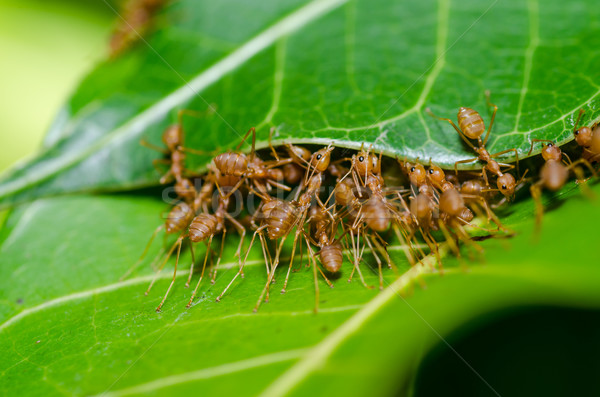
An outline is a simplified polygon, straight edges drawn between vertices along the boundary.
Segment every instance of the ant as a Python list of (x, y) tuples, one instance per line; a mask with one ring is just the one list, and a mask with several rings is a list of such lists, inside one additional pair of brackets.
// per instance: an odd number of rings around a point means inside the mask
[(186, 202), (180, 202), (171, 209), (164, 223), (156, 228), (150, 238), (141, 256), (136, 262), (124, 275), (120, 277), (120, 281), (126, 278), (135, 270), (145, 257), (149, 249), (157, 234), (164, 228), (165, 230), (165, 237), (170, 234), (181, 232), (187, 227), (194, 216), (194, 211)]
[(596, 164), (600, 156), (600, 127), (598, 123), (593, 124), (591, 127), (584, 126), (577, 128), (581, 118), (585, 110), (581, 109), (574, 127), (573, 133), (576, 141), (579, 146), (583, 147), (583, 158), (592, 164)]
[[(269, 287), (274, 277), (274, 273), (279, 263), (281, 251), (284, 242), (294, 226), (296, 227), (288, 271), (282, 292), (285, 292), (292, 267), (297, 244), (299, 236), (304, 230), (304, 226), (313, 198), (317, 201), (319, 205), (325, 206), (320, 200), (318, 194), (324, 179), (324, 173), (329, 168), (331, 153), (333, 149), (332, 143), (328, 146), (323, 148), (312, 154), (306, 174), (303, 181), (304, 191), (300, 194), (301, 190), (298, 191), (296, 199), (290, 202), (282, 201), (277, 201), (277, 206), (270, 211), (265, 224), (261, 227), (266, 228), (270, 239), (273, 239), (281, 237), (282, 239), (276, 251), (267, 282), (262, 292), (254, 309), (256, 313), (266, 294), (267, 300), (269, 295)], [(254, 233), (259, 232), (260, 228)]]
[(536, 204), (536, 228), (538, 232), (540, 228), (543, 215), (543, 205), (541, 201), (541, 197), (542, 189), (545, 188), (554, 192), (559, 190), (564, 186), (568, 179), (570, 170), (574, 172), (578, 180), (582, 182), (581, 187), (585, 194), (592, 196), (591, 192), (585, 183), (584, 174), (583, 170), (578, 165), (583, 164), (596, 176), (595, 170), (587, 160), (582, 158), (572, 162), (568, 155), (561, 150), (554, 142), (549, 140), (533, 139), (531, 143), (529, 154), (531, 153), (536, 142), (542, 142), (542, 149), (541, 153), (545, 162), (540, 171), (540, 179), (530, 187), (531, 194)]
[(214, 283), (217, 271), (222, 255), (227, 232), (226, 221), (232, 224), (236, 229), (240, 235), (240, 240), (237, 251), (234, 256), (240, 258), (241, 252), (246, 231), (243, 225), (236, 220), (228, 211), (230, 200), (230, 196), (219, 195), (218, 205), (213, 214), (203, 212), (196, 216), (186, 225), (188, 230), (180, 235), (167, 254), (154, 278), (151, 282), (146, 292), (146, 296), (149, 293), (159, 274), (163, 269), (168, 259), (177, 247), (177, 253), (172, 280), (162, 300), (156, 310), (159, 313), (168, 296), (175, 282), (177, 270), (183, 239), (188, 238), (192, 254), (192, 263), (186, 285), (188, 287), (192, 277), (195, 260), (194, 248), (194, 244), (199, 242), (206, 241), (207, 248), (200, 277), (191, 298), (186, 307), (189, 308), (193, 302), (203, 278), (209, 254), (210, 254), (213, 237), (221, 232), (222, 238), (220, 251), (210, 283)]
[[(275, 168), (292, 161), (291, 159), (287, 159), (279, 161), (264, 161), (257, 156), (255, 148), (256, 136), (256, 131), (253, 126), (244, 136), (234, 151), (230, 151), (218, 155), (214, 157), (213, 162), (220, 173), (224, 176), (232, 176), (240, 178), (239, 182), (231, 189), (230, 194), (239, 188), (241, 184), (249, 179), (255, 183), (258, 181), (266, 186), (269, 191), (273, 186), (287, 191), (291, 191), (289, 187), (278, 182), (284, 179), (283, 171), (277, 168)], [(247, 155), (238, 151), (252, 132), (252, 144), (250, 154)], [(189, 152), (202, 153), (201, 151), (189, 150)], [(272, 152), (276, 151), (269, 142)]]
[(163, 148), (152, 144), (143, 139), (139, 142), (144, 146), (157, 151), (169, 157), (169, 159), (157, 159), (153, 160), (153, 164), (156, 168), (158, 164), (165, 164), (169, 165), (169, 169), (159, 180), (160, 184), (165, 184), (175, 179), (175, 191), (178, 196), (188, 202), (192, 201), (195, 197), (195, 190), (193, 184), (186, 174), (185, 161), (185, 151), (194, 151), (184, 147), (184, 135), (182, 119), (184, 115), (190, 115), (200, 117), (207, 113), (184, 109), (178, 111), (176, 123), (169, 126), (165, 129), (162, 135), (162, 140), (166, 148)]
[[(479, 155), (478, 157), (464, 160), (457, 161), (454, 165), (455, 173), (458, 174), (458, 164), (467, 163), (478, 160), (486, 164), (482, 169), (482, 175), (485, 181), (486, 186), (490, 186), (488, 179), (487, 171), (497, 176), (497, 186), (499, 191), (508, 199), (512, 199), (517, 185), (523, 180), (516, 182), (514, 177), (511, 174), (502, 172), (501, 167), (508, 169), (516, 168), (513, 164), (500, 163), (493, 159), (507, 153), (514, 152), (517, 165), (517, 174), (519, 170), (518, 166), (519, 162), (518, 153), (517, 149), (509, 149), (492, 154), (489, 153), (485, 147), (490, 135), (491, 130), (494, 122), (498, 107), (490, 102), (490, 92), (488, 89), (485, 93), (488, 106), (493, 106), (494, 110), (484, 139), (482, 141), (481, 137), (485, 131), (485, 126), (481, 115), (476, 111), (470, 108), (462, 107), (459, 110), (457, 116), (459, 127), (450, 119), (436, 116), (428, 107), (426, 111), (429, 115), (440, 120), (449, 122), (468, 146)], [(477, 139), (477, 146), (473, 145), (470, 140)]]
[(110, 39), (110, 57), (115, 58), (130, 47), (148, 32), (151, 27), (154, 14), (162, 7), (166, 0), (130, 0), (125, 3), (122, 13), (123, 17), (122, 20), (115, 29)]

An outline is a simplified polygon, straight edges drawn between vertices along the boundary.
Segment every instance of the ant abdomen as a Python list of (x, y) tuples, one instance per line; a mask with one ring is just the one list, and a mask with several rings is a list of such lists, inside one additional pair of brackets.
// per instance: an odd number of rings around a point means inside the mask
[(283, 173), (285, 182), (289, 184), (295, 184), (299, 183), (304, 176), (304, 170), (299, 165), (292, 163), (283, 166)]
[(213, 160), (215, 165), (221, 174), (227, 176), (232, 176), (241, 177), (245, 173), (248, 168), (248, 160), (246, 154), (240, 153), (229, 152), (217, 155)]
[(194, 213), (190, 206), (184, 202), (180, 202), (170, 211), (167, 217), (165, 224), (165, 228), (167, 233), (174, 233), (185, 229), (185, 228), (193, 217)]
[(556, 191), (560, 189), (564, 186), (568, 179), (569, 175), (569, 169), (563, 164), (559, 161), (553, 160), (548, 160), (543, 166), (540, 173), (541, 179), (545, 187), (552, 191)]
[(343, 258), (342, 245), (338, 242), (332, 243), (334, 244), (323, 246), (320, 252), (320, 258), (323, 265), (329, 272), (334, 273), (338, 272), (342, 266)]
[(363, 208), (364, 214), (365, 222), (370, 229), (378, 232), (382, 232), (388, 230), (390, 223), (390, 216), (389, 212), (386, 207), (385, 203), (378, 197), (374, 196), (367, 200)]
[(218, 224), (218, 220), (215, 216), (210, 214), (202, 213), (194, 218), (191, 223), (189, 227), (189, 240), (193, 242), (198, 242), (203, 241), (215, 234)]
[(456, 190), (452, 189), (446, 191), (442, 193), (439, 199), (439, 207), (440, 211), (451, 216), (459, 217), (465, 207), (464, 201), (461, 195)]
[(336, 184), (335, 191), (335, 201), (337, 205), (343, 206), (347, 206), (352, 204), (355, 200), (355, 196), (353, 191), (354, 187), (354, 182), (350, 179), (345, 179)]
[(273, 240), (281, 238), (288, 235), (295, 223), (297, 218), (295, 206), (288, 202), (283, 200), (276, 200), (272, 209), (271, 208), (266, 217), (267, 231), (269, 238)]
[(467, 138), (471, 139), (478, 139), (482, 135), (485, 130), (485, 128), (483, 120), (479, 113), (471, 108), (461, 107), (458, 112), (457, 116), (459, 125), (459, 127)]

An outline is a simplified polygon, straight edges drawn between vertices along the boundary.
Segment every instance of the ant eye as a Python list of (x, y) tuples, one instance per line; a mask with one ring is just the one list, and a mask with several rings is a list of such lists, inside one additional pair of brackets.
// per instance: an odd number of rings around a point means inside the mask
[(576, 136), (579, 134), (579, 130), (577, 130), (574, 132), (574, 136), (575, 134)]
[(551, 147), (553, 146), (553, 143), (547, 143), (549, 144), (546, 146)]
[(364, 157), (362, 156), (360, 156), (359, 159), (360, 162), (363, 162), (364, 161)]
[(507, 186), (506, 185), (502, 185), (502, 189), (505, 190), (507, 189)]
[(323, 155), (319, 154), (316, 156), (317, 160), (319, 160), (323, 157), (321, 156)]
[(411, 167), (411, 172), (415, 172), (416, 167), (415, 169), (415, 167)]
[(432, 174), (434, 173), (433, 169), (429, 169), (429, 173)]

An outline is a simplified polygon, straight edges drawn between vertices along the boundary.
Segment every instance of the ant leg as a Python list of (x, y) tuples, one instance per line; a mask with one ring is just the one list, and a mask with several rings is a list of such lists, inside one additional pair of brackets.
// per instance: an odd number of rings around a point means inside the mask
[[(244, 136), (241, 141), (236, 148), (236, 151), (239, 151), (241, 147), (245, 142), (248, 136), (252, 131), (253, 135), (253, 142), (254, 142), (255, 136), (255, 128), (253, 127), (248, 130), (248, 131)], [(254, 153), (254, 144), (253, 145), (252, 153)]]
[(159, 183), (164, 184), (168, 183), (171, 179), (171, 177), (175, 177), (174, 176), (172, 169), (169, 169), (166, 174), (165, 174), (159, 179)]
[(156, 309), (156, 312), (160, 312), (162, 307), (168, 296), (174, 284), (176, 277), (178, 263), (180, 256), (182, 244), (182, 239), (178, 239), (178, 247), (175, 265), (174, 266), (173, 276), (170, 284), (162, 300), (159, 305)]
[(225, 242), (225, 238), (227, 233), (227, 229), (223, 227), (222, 236), (221, 246), (220, 250), (216, 265), (213, 268), (213, 273), (211, 279), (211, 284), (214, 284), (216, 280), (216, 277), (218, 269), (222, 256)]
[(158, 253), (150, 265), (151, 269), (155, 272), (158, 270), (157, 265), (157, 263), (159, 263), (162, 257), (165, 252), (166, 251), (164, 247), (161, 247)]
[(151, 282), (148, 288), (145, 293), (146, 297), (148, 295), (152, 287), (156, 281), (160, 273), (163, 269), (166, 264), (166, 263), (173, 252), (177, 246), (181, 244), (181, 242), (185, 236), (186, 235), (180, 235), (169, 251), (166, 256)]
[(179, 110), (177, 114), (177, 118), (179, 126), (183, 126), (182, 121), (184, 115), (190, 116), (198, 118), (204, 118), (212, 115), (217, 112), (214, 104), (208, 104), (208, 108), (204, 111), (196, 111), (189, 109), (183, 109)]
[(474, 158), (457, 161), (454, 164), (455, 174), (458, 175), (458, 164), (473, 162), (474, 161), (479, 160), (478, 156), (477, 158)]
[(217, 183), (217, 187), (219, 191), (219, 194), (225, 199), (229, 198), (233, 193), (235, 193), (246, 179), (245, 177), (242, 177), (224, 196), (223, 194)]
[(578, 127), (581, 118), (585, 111), (582, 107), (579, 112), (578, 117), (574, 126), (573, 132), (574, 130), (574, 133), (577, 129), (577, 125)]
[(311, 248), (309, 244), (308, 246), (309, 258), (309, 263), (312, 262), (313, 272), (313, 276), (315, 288), (315, 303), (314, 312), (317, 313), (318, 311), (318, 306), (320, 297), (320, 293), (318, 285), (317, 266), (317, 262), (314, 253)]
[(589, 161), (583, 158), (580, 158), (574, 162), (569, 165), (569, 168), (572, 168), (576, 174), (578, 181), (578, 183), (580, 183), (579, 181), (586, 182), (591, 178), (585, 178), (583, 174), (583, 171), (580, 171), (580, 175), (578, 175), (576, 170), (578, 164), (582, 164), (589, 169), (595, 179), (597, 177), (597, 173)]
[(489, 126), (485, 137), (483, 143), (484, 147), (487, 142), (495, 119), (498, 108), (498, 106), (490, 102), (490, 91), (486, 89), (485, 93), (488, 107), (489, 106), (493, 106), (494, 108)]
[(371, 238), (373, 243), (377, 248), (380, 253), (383, 254), (388, 264), (388, 269), (394, 269), (397, 273), (397, 268), (393, 262), (392, 261), (386, 248), (387, 242), (381, 238), (378, 233), (374, 232), (375, 233), (371, 234)]
[(454, 228), (457, 232), (457, 236), (464, 241), (464, 243), (482, 255), (484, 253), (484, 249), (479, 245), (472, 240), (471, 237), (466, 231), (462, 225), (458, 224), (456, 224)]
[(448, 245), (458, 259), (462, 258), (461, 257), (460, 251), (456, 242), (448, 229), (445, 224), (443, 220), (439, 219), (438, 222), (439, 228), (444, 236)]
[(189, 148), (190, 147), (179, 146), (178, 148), (180, 151), (196, 155), (213, 157), (217, 152), (218, 154), (218, 150), (207, 151)]
[(273, 126), (270, 130), (269, 134), (268, 143), (270, 149), (272, 153), (274, 158), (278, 161), (279, 161), (279, 157), (276, 150), (275, 149), (272, 144), (272, 138), (273, 132), (277, 129), (274, 127)]
[(451, 119), (439, 117), (434, 114), (430, 109), (431, 108), (428, 108), (424, 110), (432, 117), (440, 120), (449, 122), (454, 128), (459, 135), (467, 145), (473, 149), (473, 150), (477, 150), (474, 146), (458, 127), (455, 124)]
[[(352, 249), (346, 244), (342, 242), (344, 249), (347, 253), (348, 260), (353, 263), (354, 266), (349, 279), (348, 282), (351, 282), (353, 274), (355, 270), (358, 272), (361, 282), (365, 288), (372, 289), (373, 287), (366, 284), (362, 273), (358, 267), (359, 262), (357, 256), (358, 254), (354, 252), (354, 244), (352, 241)], [(352, 240), (354, 239), (352, 231), (351, 236)], [(348, 238), (346, 235), (345, 239), (347, 240)]]
[(263, 234), (259, 232), (259, 238), (261, 242), (261, 247), (263, 252), (263, 256), (265, 260), (267, 278), (269, 276), (271, 267), (273, 262), (268, 249), (266, 240), (265, 239)]
[(238, 271), (236, 274), (226, 287), (222, 292), (216, 299), (216, 302), (219, 302), (230, 287), (233, 284), (237, 277), (241, 275), (243, 277), (244, 273), (243, 272), (243, 268), (246, 262), (247, 262), (247, 258), (255, 240), (256, 235), (259, 234), (261, 237), (262, 235), (261, 233), (263, 229), (262, 229), (255, 231), (251, 240), (245, 256), (243, 262), (240, 262), (240, 266)]
[(482, 175), (486, 186), (489, 187), (490, 187), (489, 181), (487, 175), (487, 173), (485, 167), (483, 167), (482, 170)]
[(164, 224), (159, 226), (158, 226), (153, 233), (144, 250), (142, 254), (136, 262), (127, 270), (125, 274), (124, 274), (119, 278), (119, 282), (123, 280), (127, 277), (137, 268), (144, 258), (148, 251), (154, 239), (160, 230), (164, 228)]
[[(281, 291), (282, 294), (286, 292), (287, 285), (289, 277), (290, 272), (292, 268), (296, 247), (297, 241), (299, 236), (302, 231), (303, 233), (303, 227), (305, 215), (302, 218), (302, 222), (298, 223), (296, 231), (294, 238), (291, 254), (290, 258), (290, 262), (283, 288)], [(302, 245), (302, 240), (300, 240), (300, 245)], [(310, 245), (309, 248), (310, 250)]]
[(530, 149), (527, 155), (529, 156), (533, 150), (534, 144), (538, 142), (543, 143), (550, 143), (554, 144), (555, 143), (551, 140), (541, 139), (532, 139)]
[(192, 294), (191, 298), (186, 306), (186, 308), (190, 308), (196, 295), (204, 275), (205, 270), (208, 258), (211, 251), (211, 246), (214, 235), (211, 235), (207, 243), (207, 248), (200, 277), (194, 290)]
[(541, 229), (541, 225), (544, 211), (544, 207), (541, 198), (542, 189), (538, 182), (530, 187), (531, 195), (535, 203), (536, 221), (534, 239), (538, 240)]
[(240, 236), (240, 243), (239, 241), (238, 247), (234, 255), (234, 257), (238, 257), (238, 261), (241, 266), (241, 253), (243, 246), (243, 242), (246, 234), (246, 230), (242, 224), (240, 223), (228, 213), (225, 213), (225, 217), (232, 223), (237, 230)]
[(358, 264), (358, 245), (355, 246), (354, 233), (353, 229), (350, 229), (350, 236), (352, 249), (351, 250), (353, 257), (354, 258), (350, 261), (353, 263), (353, 269), (349, 277), (348, 282), (351, 282), (354, 274), (355, 270), (357, 270)]
[(285, 185), (273, 180), (269, 180), (268, 182), (271, 186), (276, 187), (288, 192), (292, 190), (289, 186)]
[(569, 167), (569, 168), (573, 169), (574, 174), (575, 173), (580, 189), (584, 195), (588, 197), (590, 199), (594, 199), (594, 195), (587, 184), (587, 179), (584, 179), (585, 177), (584, 173), (582, 168), (574, 165), (581, 162), (582, 161), (579, 160), (585, 160), (583, 159), (577, 160), (574, 164)]
[(266, 283), (253, 310), (256, 313), (262, 302), (272, 281), (274, 274), (279, 262), (280, 253), (287, 236), (284, 236), (278, 247), (277, 247), (275, 259), (271, 267), (271, 271), (270, 272)]
[(431, 251), (433, 247), (433, 252), (436, 258), (436, 259), (439, 269), (440, 274), (444, 274), (443, 266), (438, 244), (430, 233), (431, 232), (428, 232), (424, 234), (422, 233), (423, 237), (426, 242), (430, 248)]
[[(516, 168), (518, 177), (520, 176), (519, 161), (518, 151), (517, 150), (513, 148), (514, 149), (509, 149), (499, 152), (495, 153), (491, 155), (492, 158), (497, 157), (510, 152), (514, 152), (516, 161)], [(503, 163), (499, 163), (500, 165), (504, 165), (506, 166), (507, 165)]]
[(392, 227), (400, 243), (403, 248), (403, 251), (411, 266), (414, 266), (416, 263), (415, 259), (412, 253), (411, 252), (411, 245), (405, 237), (401, 233), (399, 226), (395, 223), (392, 226)]
[(171, 153), (166, 149), (164, 148), (153, 144), (149, 142), (144, 139), (140, 140), (140, 145), (144, 146), (151, 149), (159, 152), (165, 155), (169, 155)]
[(189, 288), (189, 287), (193, 274), (195, 262), (195, 254), (194, 243), (190, 241), (190, 249), (192, 257), (192, 262), (190, 268), (188, 279), (185, 285), (185, 288)]
[(369, 247), (378, 265), (379, 283), (379, 289), (383, 291), (383, 283), (382, 264), (381, 259), (380, 259), (375, 250), (368, 237), (369, 236), (365, 236), (364, 240)]

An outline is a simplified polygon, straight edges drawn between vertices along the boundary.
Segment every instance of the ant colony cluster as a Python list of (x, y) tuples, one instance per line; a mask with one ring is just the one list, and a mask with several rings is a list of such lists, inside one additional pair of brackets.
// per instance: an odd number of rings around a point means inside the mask
[[(383, 267), (396, 268), (387, 250), (389, 236), (394, 234), (404, 248), (403, 253), (413, 267), (427, 255), (435, 257), (438, 271), (443, 273), (441, 245), (460, 259), (460, 242), (472, 252), (481, 253), (484, 249), (469, 235), (469, 230), (483, 230), (489, 235), (511, 235), (511, 231), (502, 224), (493, 209), (513, 199), (516, 190), (528, 183), (536, 205), (538, 230), (543, 216), (542, 189), (559, 190), (573, 173), (586, 192), (585, 168), (595, 175), (593, 165), (600, 156), (600, 129), (595, 126), (577, 128), (583, 111), (579, 115), (574, 131), (575, 141), (584, 148), (582, 157), (574, 162), (551, 141), (532, 140), (530, 154), (537, 142), (541, 144), (544, 163), (537, 178), (525, 178), (527, 170), (520, 175), (517, 149), (490, 154), (486, 146), (497, 110), (486, 91), (487, 104), (494, 109), (487, 132), (482, 117), (475, 110), (463, 107), (458, 111), (458, 126), (450, 119), (437, 117), (428, 109), (430, 116), (449, 122), (476, 156), (457, 162), (454, 173), (447, 174), (430, 160), (428, 166), (403, 160), (382, 159), (382, 155), (363, 148), (350, 157), (336, 156), (332, 144), (314, 151), (288, 143), (276, 149), (271, 143), (272, 129), (269, 139), (270, 159), (262, 159), (255, 151), (255, 129), (251, 128), (235, 150), (219, 154), (213, 158), (205, 175), (195, 175), (184, 167), (185, 154), (206, 154), (184, 146), (181, 118), (187, 111), (180, 111), (178, 122), (165, 130), (162, 138), (166, 148), (144, 144), (162, 152), (167, 158), (154, 161), (170, 167), (160, 180), (162, 184), (173, 182), (178, 201), (170, 211), (164, 224), (156, 229), (140, 259), (124, 277), (140, 263), (160, 229), (177, 236), (176, 241), (160, 259), (157, 276), (172, 255), (176, 256), (172, 281), (156, 310), (160, 311), (174, 285), (183, 243), (187, 240), (193, 258), (185, 287), (190, 287), (196, 264), (200, 274), (187, 306), (194, 302), (208, 266), (208, 278), (214, 284), (228, 230), (233, 228), (240, 238), (234, 255), (239, 270), (216, 299), (220, 301), (226, 297), (231, 286), (242, 278), (250, 250), (256, 244), (260, 244), (266, 269), (265, 283), (253, 311), (267, 300), (278, 268), (283, 267), (281, 275), (285, 274), (281, 292), (286, 291), (295, 260), (307, 258), (314, 276), (316, 312), (319, 300), (319, 276), (331, 287), (329, 276), (339, 274), (347, 258), (349, 281), (356, 276), (365, 287), (370, 288), (362, 275), (365, 268), (364, 254), (367, 249), (376, 261), (380, 289), (384, 288)], [(458, 164), (479, 160), (483, 168), (476, 173), (458, 172)], [(207, 246), (204, 258), (196, 263), (195, 247), (201, 241)], [(499, 162), (497, 157), (512, 152), (516, 159), (516, 165)], [(230, 212), (235, 202), (255, 203), (240, 211)], [(251, 133), (251, 152), (246, 154), (239, 150)], [(487, 228), (473, 223), (475, 216), (487, 222)], [(391, 187), (391, 180), (397, 186), (404, 179), (406, 188)], [(220, 240), (220, 249), (213, 250), (213, 240)], [(247, 245), (246, 233), (253, 233)], [(155, 276), (146, 293), (153, 287)]]

